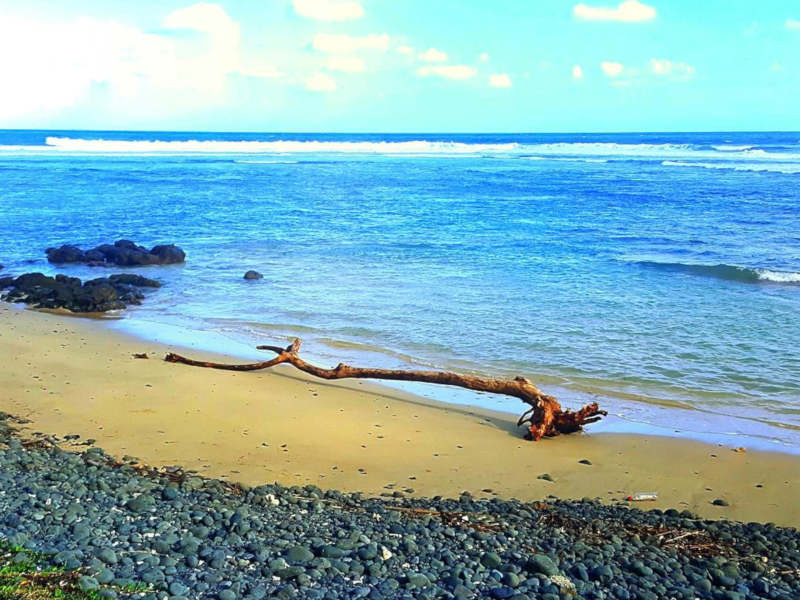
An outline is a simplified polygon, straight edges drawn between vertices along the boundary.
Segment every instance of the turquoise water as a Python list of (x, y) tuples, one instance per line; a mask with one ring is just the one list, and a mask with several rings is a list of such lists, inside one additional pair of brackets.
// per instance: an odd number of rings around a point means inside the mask
[[(630, 134), (606, 135), (436, 135), (202, 134), (0, 131), (0, 260), (8, 274), (34, 270), (97, 277), (97, 268), (48, 265), (43, 249), (68, 242), (88, 246), (124, 237), (145, 245), (175, 242), (188, 252), (185, 266), (138, 268), (166, 285), (115, 325), (147, 336), (205, 340), (206, 345), (225, 343), (240, 354), (254, 355), (248, 347), (300, 335), (310, 355), (325, 363), (346, 361), (379, 366), (441, 368), (498, 375), (526, 375), (573, 406), (595, 398), (618, 417), (592, 430), (654, 430), (786, 450), (800, 447), (800, 133)], [(440, 399), (518, 411), (518, 401), (425, 387)], [(264, 273), (262, 281), (246, 282), (241, 276), (249, 268)]]

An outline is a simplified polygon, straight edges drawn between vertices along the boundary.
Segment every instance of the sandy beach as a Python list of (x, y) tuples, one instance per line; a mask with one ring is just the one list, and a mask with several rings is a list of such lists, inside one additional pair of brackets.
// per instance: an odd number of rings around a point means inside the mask
[[(180, 465), (204, 475), (249, 483), (311, 484), (373, 495), (400, 490), (415, 496), (456, 496), (465, 490), (477, 496), (535, 500), (552, 495), (563, 498), (591, 497), (614, 503), (635, 492), (657, 491), (660, 499), (642, 507), (687, 509), (704, 517), (800, 526), (800, 508), (794, 500), (800, 490), (800, 459), (795, 456), (755, 451), (737, 452), (734, 448), (653, 436), (584, 433), (531, 443), (524, 441), (513, 416), (431, 402), (366, 382), (329, 383), (308, 378), (289, 367), (267, 372), (233, 373), (169, 364), (161, 360), (166, 352), (175, 351), (219, 361), (234, 359), (159, 345), (109, 330), (102, 322), (0, 305), (0, 410), (31, 420), (25, 432), (63, 436), (76, 433), (117, 456), (130, 455), (152, 465)], [(149, 360), (134, 359), (133, 353), (148, 353)], [(723, 499), (728, 506), (713, 505), (714, 499)], [(546, 472), (554, 481), (537, 478)]]

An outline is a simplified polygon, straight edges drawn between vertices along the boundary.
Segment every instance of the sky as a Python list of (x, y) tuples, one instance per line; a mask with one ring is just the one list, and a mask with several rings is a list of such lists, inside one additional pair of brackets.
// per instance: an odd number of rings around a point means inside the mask
[(419, 132), (543, 132), (800, 130), (800, 3), (796, 0), (645, 0), (584, 0), (237, 0), (195, 3), (184, 0), (0, 0), (0, 128), (242, 131)]

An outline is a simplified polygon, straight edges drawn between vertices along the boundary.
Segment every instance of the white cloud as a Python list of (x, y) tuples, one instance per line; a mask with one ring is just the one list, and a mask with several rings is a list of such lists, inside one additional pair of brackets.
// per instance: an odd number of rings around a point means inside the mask
[(364, 61), (361, 58), (353, 56), (343, 56), (333, 55), (328, 58), (326, 66), (328, 70), (347, 72), (359, 72), (364, 71), (365, 67)]
[(800, 20), (791, 19), (787, 19), (785, 23), (786, 28), (794, 30), (800, 30)]
[(435, 48), (432, 47), (427, 50), (419, 54), (419, 59), (425, 62), (446, 62), (448, 59), (448, 55), (445, 53)]
[(336, 82), (327, 74), (318, 72), (305, 79), (305, 88), (312, 91), (332, 91), (336, 89)]
[(770, 71), (780, 71), (784, 68), (783, 67), (780, 63), (774, 62), (769, 68)]
[(222, 7), (216, 4), (206, 3), (199, 3), (175, 11), (167, 15), (162, 22), (162, 26), (167, 29), (190, 30), (207, 34), (210, 39), (211, 47), (204, 57), (202, 66), (197, 64), (198, 68), (207, 69), (216, 73), (228, 73), (237, 71), (239, 67), (239, 47), (241, 34), (239, 25), (231, 19)]
[(358, 19), (364, 16), (364, 11), (362, 6), (358, 2), (352, 1), (318, 0), (293, 0), (294, 9), (297, 14), (301, 16), (317, 20), (328, 21), (342, 21)]
[(574, 65), (572, 68), (572, 77), (576, 80), (583, 79), (584, 76), (582, 67), (579, 65)]
[(667, 59), (654, 59), (656, 58), (650, 60), (650, 64), (652, 73), (659, 76), (691, 77), (695, 72), (694, 67), (683, 62), (674, 62)]
[(616, 62), (610, 62), (606, 61), (601, 63), (601, 68), (605, 75), (609, 77), (617, 77), (622, 74), (624, 70), (624, 66), (620, 63)]
[(318, 34), (314, 37), (313, 44), (313, 48), (320, 51), (332, 54), (351, 54), (360, 50), (365, 49), (376, 50), (385, 52), (389, 46), (389, 35), (385, 33), (383, 34), (371, 34), (361, 37), (357, 37), (344, 34)]
[(481, 62), (488, 62), (490, 59), (490, 57), (488, 53), (484, 52), (485, 53), (480, 54), (479, 58)]
[(474, 77), (477, 73), (476, 69), (472, 67), (464, 65), (439, 65), (435, 66), (424, 66), (416, 70), (417, 75), (423, 77), (434, 76), (456, 80), (465, 80)]
[(512, 82), (508, 74), (502, 73), (504, 74), (491, 74), (489, 78), (489, 84), (491, 87), (502, 88), (508, 88), (512, 87)]
[(606, 61), (600, 64), (601, 69), (606, 76), (612, 79), (612, 85), (619, 86), (628, 86), (648, 80), (661, 79), (676, 82), (685, 82), (690, 80), (696, 72), (694, 67), (682, 61), (674, 61), (663, 58), (653, 58), (644, 66), (627, 66), (617, 62)]
[(410, 46), (406, 45), (401, 45), (396, 48), (397, 52), (401, 53), (402, 54), (410, 55), (414, 53), (414, 48)]
[(163, 29), (191, 31), (192, 35), (175, 35), (174, 31), (153, 34), (119, 22), (85, 17), (65, 22), (50, 22), (4, 14), (0, 22), (0, 56), (15, 58), (0, 60), (0, 79), (5, 89), (15, 93), (0, 94), (0, 121), (12, 123), (16, 117), (44, 118), (87, 100), (93, 93), (101, 93), (111, 113), (123, 111), (130, 117), (152, 113), (163, 113), (165, 109), (185, 111), (225, 102), (229, 76), (276, 77), (281, 75), (277, 69), (254, 56), (245, 57), (241, 50), (240, 27), (218, 4), (200, 3), (171, 12), (162, 21)]
[(255, 64), (251, 65), (242, 65), (237, 72), (241, 75), (246, 77), (263, 78), (277, 78), (282, 77), (285, 75), (273, 65), (268, 65)]
[(573, 11), (574, 16), (582, 20), (601, 21), (638, 22), (650, 20), (656, 17), (656, 10), (652, 7), (641, 3), (636, 0), (627, 0), (622, 2), (616, 7), (592, 7), (582, 3), (574, 6)]
[(162, 22), (163, 27), (171, 29), (188, 29), (204, 32), (221, 37), (238, 39), (240, 32), (239, 25), (231, 19), (224, 9), (220, 5), (209, 3), (199, 3), (173, 11), (165, 17)]

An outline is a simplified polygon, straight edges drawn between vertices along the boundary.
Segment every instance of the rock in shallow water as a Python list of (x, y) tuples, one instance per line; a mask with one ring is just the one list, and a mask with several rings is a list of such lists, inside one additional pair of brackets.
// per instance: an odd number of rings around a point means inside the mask
[(175, 264), (185, 262), (185, 252), (175, 244), (163, 245), (157, 245), (149, 250), (129, 240), (118, 240), (113, 244), (103, 244), (85, 252), (75, 245), (66, 245), (56, 248), (48, 248), (46, 252), (49, 262), (58, 264), (71, 263), (84, 263), (92, 266), (107, 265), (130, 266)]

